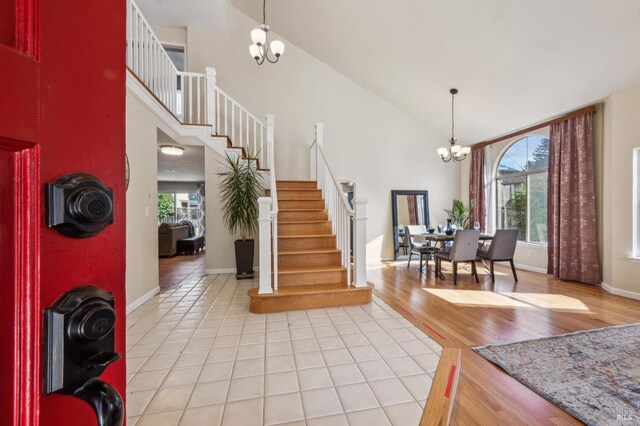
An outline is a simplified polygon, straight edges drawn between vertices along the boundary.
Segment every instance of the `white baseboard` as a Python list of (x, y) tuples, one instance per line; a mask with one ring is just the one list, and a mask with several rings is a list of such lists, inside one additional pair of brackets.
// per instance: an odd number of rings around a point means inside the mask
[(128, 304), (126, 308), (126, 314), (128, 315), (136, 309), (154, 296), (160, 292), (160, 288), (161, 287), (157, 286), (134, 301)]
[(640, 293), (626, 290), (619, 289), (611, 286), (605, 282), (601, 282), (601, 287), (606, 291), (613, 294), (638, 300), (640, 300)]
[[(206, 274), (210, 274), (214, 275), (219, 274), (227, 274), (232, 273), (236, 274), (237, 270), (236, 268), (220, 268), (216, 269), (206, 269), (205, 272)], [(256, 266), (253, 268), (255, 272), (259, 272), (259, 267)]]
[(527, 265), (519, 264), (514, 264), (514, 266), (518, 269), (524, 270), (526, 271), (539, 273), (547, 275), (547, 270), (542, 268), (538, 268)]

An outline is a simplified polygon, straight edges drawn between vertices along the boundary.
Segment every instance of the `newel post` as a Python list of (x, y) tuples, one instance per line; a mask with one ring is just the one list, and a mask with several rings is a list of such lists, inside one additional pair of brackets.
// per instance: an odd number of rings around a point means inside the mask
[(215, 100), (216, 84), (216, 71), (214, 67), (206, 67), (206, 104), (207, 124), (210, 124), (212, 127), (212, 133), (217, 135), (216, 110), (215, 108), (216, 104)]
[(274, 169), (275, 155), (274, 148), (275, 116), (272, 114), (267, 114), (265, 118), (267, 134), (267, 141), (268, 157), (267, 155), (268, 163), (268, 167), (273, 173)]
[(259, 209), (259, 290), (258, 294), (269, 294), (273, 293), (271, 282), (271, 205), (272, 201), (270, 197), (258, 197)]
[(310, 152), (310, 180), (320, 180), (318, 163), (319, 157), (319, 148), (323, 148), (324, 134), (324, 123), (318, 121), (315, 125), (315, 138), (316, 144)]
[(355, 267), (354, 286), (359, 287), (363, 287), (367, 286), (366, 271), (366, 223), (367, 219), (366, 212), (367, 199), (356, 198), (354, 201), (355, 206), (354, 231), (354, 261)]

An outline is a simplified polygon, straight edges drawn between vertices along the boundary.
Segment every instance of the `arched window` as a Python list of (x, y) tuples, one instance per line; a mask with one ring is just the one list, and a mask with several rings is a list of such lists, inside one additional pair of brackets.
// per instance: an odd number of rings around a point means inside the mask
[(499, 161), (495, 176), (497, 201), (496, 222), (496, 229), (509, 228), (519, 228), (519, 240), (537, 243), (547, 243), (547, 187), (549, 151), (549, 137), (541, 135), (528, 135), (517, 140), (507, 148)]

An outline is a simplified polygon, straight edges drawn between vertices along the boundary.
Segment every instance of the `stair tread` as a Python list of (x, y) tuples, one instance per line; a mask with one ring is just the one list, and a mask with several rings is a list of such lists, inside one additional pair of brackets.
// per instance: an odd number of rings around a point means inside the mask
[(327, 219), (323, 220), (318, 219), (320, 220), (299, 221), (296, 220), (292, 221), (278, 221), (278, 224), (307, 224), (326, 223), (331, 221)]
[(279, 274), (307, 273), (326, 272), (342, 271), (346, 271), (346, 268), (341, 266), (322, 266), (300, 267), (287, 267), (279, 266), (278, 271)]
[(309, 183), (314, 182), (312, 183), (317, 183), (317, 181), (313, 180), (282, 180), (278, 179), (277, 178), (276, 183), (282, 182), (280, 183)]
[(297, 238), (328, 238), (335, 237), (335, 234), (311, 234), (303, 235), (305, 234), (300, 234), (298, 235), (279, 235), (278, 238), (294, 239)]
[(280, 200), (280, 198), (279, 201), (307, 201), (311, 202), (324, 201), (324, 199), (322, 198), (289, 198)]
[(328, 283), (324, 284), (317, 284), (299, 285), (279, 287), (274, 293), (268, 294), (258, 294), (258, 288), (250, 289), (248, 294), (252, 297), (269, 297), (288, 296), (304, 294), (316, 294), (338, 292), (361, 291), (371, 291), (374, 285), (370, 284), (366, 287), (355, 287), (351, 285), (347, 285), (346, 283)]
[(340, 253), (342, 250), (335, 248), (316, 248), (314, 249), (305, 249), (299, 250), (301, 249), (287, 250), (278, 250), (278, 254), (280, 255), (282, 254), (287, 255), (310, 254), (333, 253)]
[(279, 208), (279, 212), (323, 212), (327, 210), (325, 209), (291, 209)]

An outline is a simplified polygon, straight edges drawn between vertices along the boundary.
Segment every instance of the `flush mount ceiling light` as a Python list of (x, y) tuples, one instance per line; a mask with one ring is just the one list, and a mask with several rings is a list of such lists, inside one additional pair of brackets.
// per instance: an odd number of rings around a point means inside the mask
[(458, 91), (457, 89), (453, 88), (449, 90), (452, 96), (452, 136), (449, 142), (451, 147), (445, 148), (439, 148), (437, 151), (443, 162), (447, 163), (452, 160), (455, 162), (464, 160), (471, 150), (471, 147), (463, 147), (457, 144), (457, 139), (454, 135), (454, 98)]
[(185, 149), (183, 147), (175, 145), (161, 145), (160, 148), (161, 152), (168, 155), (179, 156), (183, 155)]
[[(250, 53), (258, 65), (262, 65), (266, 59), (269, 63), (276, 63), (284, 51), (285, 46), (283, 42), (278, 40), (275, 40), (270, 43), (267, 38), (270, 27), (266, 23), (266, 0), (263, 0), (263, 23), (261, 24), (255, 29), (251, 31), (251, 38), (253, 43), (250, 47)], [(276, 57), (274, 60), (270, 54)]]

